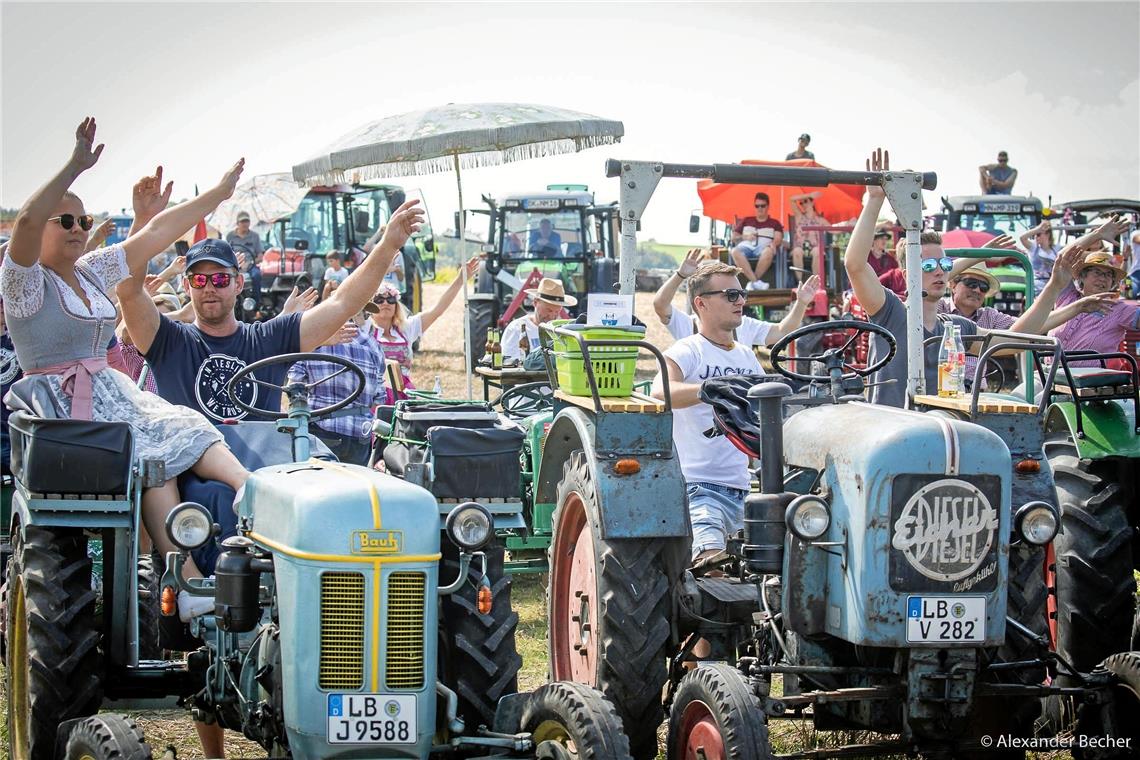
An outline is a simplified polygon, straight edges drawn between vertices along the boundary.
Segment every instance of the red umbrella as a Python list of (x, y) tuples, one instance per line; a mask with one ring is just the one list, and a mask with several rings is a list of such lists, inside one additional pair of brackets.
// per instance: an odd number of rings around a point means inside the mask
[(963, 229), (955, 229), (942, 234), (942, 246), (945, 248), (981, 248), (986, 243), (996, 236), (988, 232)]
[[(862, 208), (863, 187), (855, 185), (831, 185), (824, 187), (773, 186), (717, 183), (707, 179), (699, 180), (697, 190), (702, 202), (704, 215), (732, 224), (740, 217), (754, 215), (754, 197), (757, 192), (766, 192), (770, 199), (769, 215), (785, 225), (792, 214), (792, 204), (788, 198), (803, 193), (817, 192), (821, 193), (815, 202), (815, 209), (830, 222), (836, 224), (857, 217)], [(741, 164), (748, 165), (815, 167), (823, 166), (810, 159), (798, 159), (786, 161), (743, 160)]]

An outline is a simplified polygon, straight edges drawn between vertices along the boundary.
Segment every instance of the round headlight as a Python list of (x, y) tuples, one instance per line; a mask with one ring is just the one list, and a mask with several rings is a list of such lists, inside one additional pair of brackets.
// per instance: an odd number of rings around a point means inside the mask
[(206, 544), (213, 534), (213, 521), (210, 512), (202, 505), (192, 502), (185, 502), (176, 506), (169, 514), (166, 521), (166, 532), (172, 543), (179, 548), (186, 551), (193, 551)]
[(803, 540), (808, 541), (818, 539), (827, 532), (830, 522), (830, 515), (827, 502), (818, 496), (810, 495), (803, 495), (796, 498), (789, 504), (785, 516), (785, 521), (788, 528), (794, 535)]
[(256, 303), (252, 297), (248, 297), (243, 300), (242, 305), (243, 311), (250, 312), (254, 310), (256, 306)]
[(1056, 512), (1052, 506), (1043, 502), (1029, 502), (1021, 507), (1017, 512), (1015, 519), (1017, 530), (1020, 535), (1027, 543), (1038, 546), (1046, 544), (1053, 540), (1058, 530), (1058, 520)]
[(451, 540), (462, 549), (469, 551), (478, 550), (487, 544), (492, 537), (493, 522), (490, 514), (484, 506), (474, 502), (468, 502), (457, 506), (449, 512), (445, 524), (446, 531)]

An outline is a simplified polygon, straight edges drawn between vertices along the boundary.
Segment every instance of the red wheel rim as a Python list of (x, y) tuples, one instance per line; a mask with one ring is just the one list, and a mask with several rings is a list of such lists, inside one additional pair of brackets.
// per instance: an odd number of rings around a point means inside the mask
[(560, 520), (554, 531), (554, 543), (552, 552), (551, 609), (550, 633), (553, 676), (555, 680), (566, 680), (596, 686), (597, 642), (597, 583), (594, 546), (584, 504), (578, 492), (571, 492), (562, 507)]
[(1051, 541), (1046, 547), (1044, 561), (1044, 567), (1045, 581), (1048, 592), (1047, 597), (1047, 615), (1048, 631), (1050, 639), (1050, 649), (1056, 652), (1058, 635), (1057, 630), (1057, 619), (1058, 613), (1056, 579), (1056, 558), (1054, 545)]
[(723, 760), (726, 756), (723, 739), (720, 728), (708, 705), (700, 701), (693, 701), (686, 706), (681, 719), (681, 725), (676, 735), (677, 746), (668, 755), (679, 760)]

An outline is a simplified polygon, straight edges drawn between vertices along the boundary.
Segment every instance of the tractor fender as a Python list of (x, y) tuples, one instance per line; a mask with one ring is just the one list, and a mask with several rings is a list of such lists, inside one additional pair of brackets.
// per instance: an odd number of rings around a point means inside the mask
[[(670, 415), (644, 415), (628, 413), (610, 413), (606, 427), (612, 427), (618, 417), (629, 429), (628, 439), (599, 455), (596, 444), (597, 433), (594, 413), (575, 407), (567, 407), (558, 413), (547, 434), (535, 483), (535, 503), (555, 503), (565, 464), (575, 450), (582, 450), (587, 462), (591, 463), (593, 482), (597, 490), (603, 539), (634, 538), (667, 538), (688, 537), (691, 533), (684, 482), (677, 457), (672, 448)], [(663, 424), (667, 427), (664, 440), (668, 449), (646, 446), (646, 439), (656, 437), (641, 428), (645, 425)], [(615, 472), (616, 461), (628, 458), (636, 459), (641, 467), (636, 474), (620, 475)]]
[(1081, 410), (1084, 438), (1077, 437), (1076, 404), (1071, 401), (1060, 401), (1053, 404), (1047, 410), (1045, 420), (1045, 433), (1047, 440), (1052, 434), (1067, 433), (1076, 446), (1080, 458), (1095, 460), (1113, 457), (1140, 458), (1140, 439), (1132, 403), (1118, 400), (1082, 404)]

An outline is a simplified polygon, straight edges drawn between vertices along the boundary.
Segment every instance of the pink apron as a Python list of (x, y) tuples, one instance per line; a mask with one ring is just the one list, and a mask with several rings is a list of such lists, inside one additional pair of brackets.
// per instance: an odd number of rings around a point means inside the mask
[[(386, 339), (381, 328), (373, 326), (372, 334), (383, 352), (386, 360), (394, 360), (399, 363), (405, 391), (416, 388), (410, 378), (410, 371), (413, 353), (411, 347), (403, 333), (393, 325), (393, 330), (397, 336), (395, 340)], [(396, 400), (407, 398), (407, 394), (403, 392), (398, 393), (386, 382), (385, 387), (387, 405), (393, 404)]]

